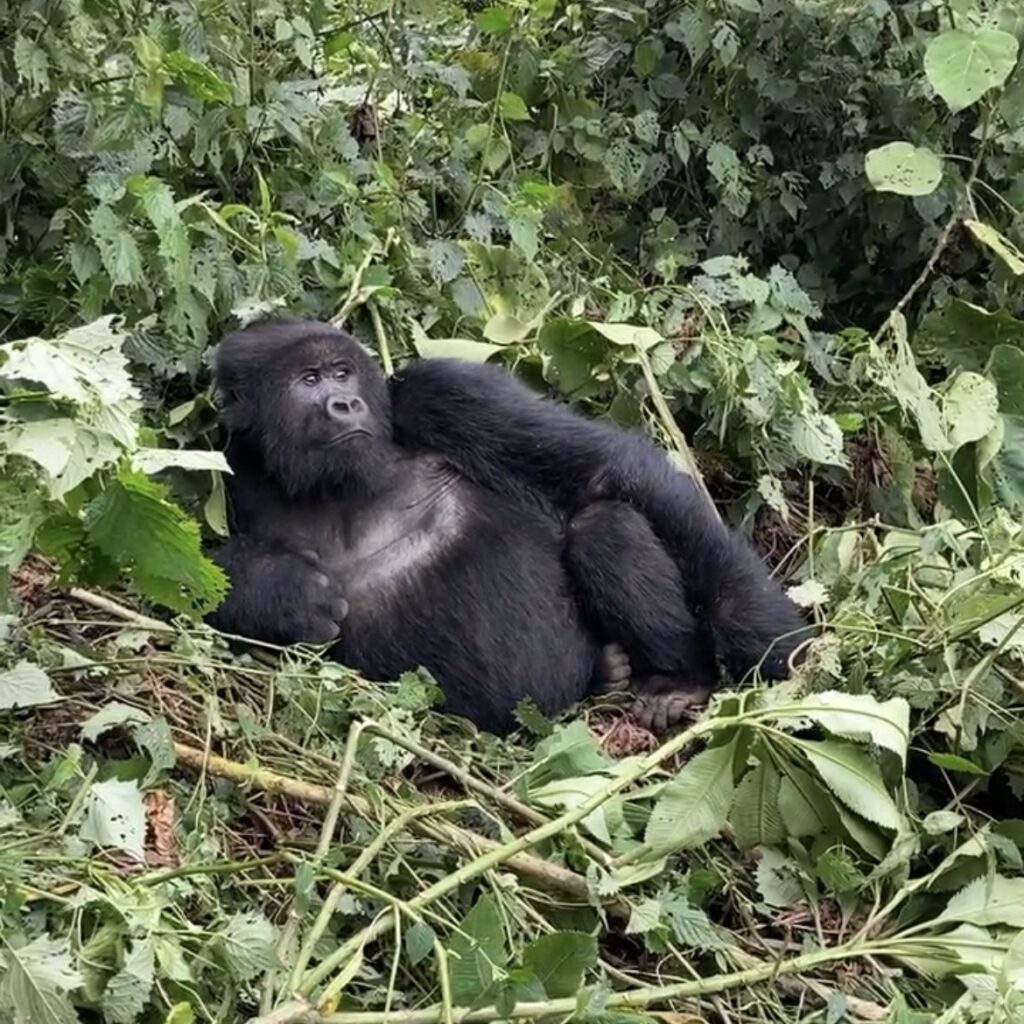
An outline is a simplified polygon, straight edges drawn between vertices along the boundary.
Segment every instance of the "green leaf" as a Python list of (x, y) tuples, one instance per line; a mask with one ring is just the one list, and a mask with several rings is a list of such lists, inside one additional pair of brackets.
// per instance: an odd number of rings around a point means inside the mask
[(1005, 309), (989, 312), (981, 307), (960, 299), (954, 299), (924, 319), (922, 330), (936, 346), (947, 365), (977, 371), (982, 370), (996, 346), (1007, 345), (1024, 350), (1024, 321), (1015, 318)]
[(80, 1017), (68, 998), (68, 993), (80, 987), (82, 979), (75, 967), (67, 941), (41, 935), (19, 948), (5, 942), (3, 953), (4, 970), (0, 977), (0, 1007), (7, 1008), (7, 1014), (0, 1015), (14, 1024), (78, 1024)]
[(497, 900), (490, 894), (481, 897), (463, 920), (452, 940), (449, 950), (449, 964), (453, 1002), (461, 1007), (482, 1003), (497, 979), (497, 973), (507, 965), (508, 959), (503, 926)]
[(799, 902), (803, 897), (803, 890), (799, 878), (799, 869), (795, 862), (778, 851), (768, 848), (762, 850), (755, 873), (758, 891), (763, 901), (770, 906), (781, 908), (788, 908)]
[(0, 710), (10, 710), (53, 703), (60, 699), (60, 695), (55, 691), (49, 678), (38, 666), (22, 659), (12, 668), (0, 673)]
[(81, 732), (83, 739), (93, 742), (106, 732), (119, 726), (149, 722), (151, 717), (147, 712), (113, 700), (88, 718), (82, 725)]
[(50, 86), (49, 69), (49, 58), (46, 50), (35, 41), (18, 32), (15, 37), (13, 50), (14, 66), (19, 80), (26, 83), (30, 94), (37, 95), (48, 90)]
[(531, 969), (544, 987), (548, 998), (561, 998), (575, 995), (581, 988), (586, 970), (596, 967), (598, 956), (597, 940), (594, 936), (578, 932), (565, 931), (544, 935), (529, 944), (523, 951), (523, 964)]
[(785, 832), (780, 814), (779, 797), (781, 777), (772, 764), (766, 761), (761, 761), (743, 777), (736, 789), (729, 820), (733, 828), (737, 845), (742, 849), (780, 844), (785, 837)]
[(109, 981), (104, 991), (102, 1001), (103, 1012), (109, 1024), (132, 1024), (148, 1003), (155, 979), (155, 956), (153, 940), (147, 936), (133, 941), (122, 968)]
[(1024, 878), (983, 875), (968, 885), (953, 897), (939, 916), (938, 921), (957, 921), (979, 926), (1004, 925), (1017, 929), (1024, 928)]
[(143, 860), (146, 823), (142, 795), (137, 783), (112, 779), (107, 781), (93, 783), (87, 795), (83, 822), (80, 831), (80, 838), (101, 848), (113, 847), (129, 853), (139, 861)]
[(843, 436), (838, 424), (828, 415), (815, 411), (808, 411), (798, 416), (792, 423), (790, 438), (794, 447), (799, 454), (812, 461), (821, 465), (834, 465), (846, 468), (849, 463), (843, 451)]
[(825, 831), (830, 821), (834, 818), (830, 798), (820, 784), (808, 773), (786, 760), (783, 765), (784, 773), (779, 792), (779, 812), (788, 835), (795, 838), (802, 838), (818, 835)]
[(990, 89), (1001, 86), (1013, 71), (1018, 55), (1018, 44), (1014, 36), (1001, 30), (986, 28), (971, 32), (958, 29), (945, 31), (931, 40), (925, 51), (924, 68), (926, 76), (937, 93), (945, 100), (951, 111), (956, 112), (976, 102)]
[(837, 736), (862, 742), (870, 742), (893, 752), (905, 763), (910, 734), (909, 718), (910, 712), (909, 704), (902, 698), (893, 698), (882, 702), (868, 694), (853, 694), (836, 691), (827, 691), (808, 695), (795, 703), (778, 709), (774, 720), (779, 721), (810, 719)]
[(727, 744), (704, 750), (689, 761), (663, 790), (648, 819), (644, 841), (655, 853), (698, 846), (718, 835), (726, 821), (734, 795), (733, 762), (736, 743), (734, 739)]
[(966, 818), (962, 815), (952, 811), (944, 810), (937, 810), (926, 815), (922, 822), (922, 828), (929, 835), (941, 835), (954, 830), (964, 824)]
[(100, 253), (101, 260), (113, 286), (129, 287), (143, 282), (142, 258), (137, 245), (127, 227), (110, 206), (100, 205), (94, 209), (89, 222), (91, 235)]
[(230, 468), (222, 452), (201, 449), (141, 448), (132, 454), (131, 460), (133, 468), (148, 475), (155, 474), (173, 468), (196, 471), (207, 471), (231, 473)]
[(909, 142), (898, 141), (870, 150), (865, 157), (865, 172), (875, 191), (890, 192), (908, 196), (923, 196), (931, 194), (938, 186), (942, 178), (943, 170), (941, 161), (929, 148), (912, 146)]
[(990, 225), (976, 220), (966, 219), (964, 222), (975, 238), (994, 252), (1016, 276), (1024, 275), (1024, 253), (1000, 232)]
[(222, 571), (202, 554), (198, 525), (165, 499), (166, 489), (137, 473), (123, 471), (85, 510), (85, 529), (90, 542), (115, 564), (126, 569), (135, 584), (143, 594), (173, 609), (185, 612), (205, 613), (217, 605), (226, 592), (226, 580)]
[(532, 325), (524, 322), (514, 316), (506, 314), (497, 314), (488, 321), (483, 330), (484, 337), (498, 345), (509, 345), (518, 343), (524, 340), (530, 332)]
[(417, 921), (404, 932), (406, 954), (410, 964), (414, 966), (422, 961), (433, 951), (436, 938), (435, 933), (431, 927), (422, 921)]
[(728, 948), (730, 944), (710, 921), (705, 911), (692, 905), (685, 896), (680, 895), (669, 900), (665, 908), (665, 914), (676, 938), (684, 947), (706, 951), (713, 951)]
[(199, 100), (226, 103), (230, 103), (232, 99), (232, 88), (216, 74), (209, 65), (194, 59), (179, 49), (165, 54), (163, 58), (163, 64), (166, 71), (187, 93)]
[(475, 363), (483, 363), (503, 349), (502, 345), (457, 338), (434, 339), (424, 336), (414, 341), (417, 352), (422, 358), (454, 358)]
[(148, 218), (156, 231), (159, 244), (159, 253), (167, 272), (170, 283), (179, 300), (185, 301), (190, 294), (193, 271), (190, 246), (187, 231), (170, 187), (161, 179), (153, 177), (133, 176), (127, 180), (127, 189), (140, 200)]
[(832, 792), (849, 807), (867, 820), (889, 829), (898, 830), (902, 822), (902, 816), (884, 785), (878, 766), (864, 749), (848, 744), (832, 741), (794, 740), (797, 745)]
[(475, 23), (480, 31), (492, 35), (504, 35), (512, 26), (514, 19), (514, 12), (512, 8), (504, 5), (492, 5), (475, 15)]
[(465, 258), (462, 248), (455, 243), (437, 240), (433, 240), (426, 243), (425, 250), (430, 270), (439, 284), (451, 282), (457, 278), (463, 266)]
[(508, 120), (519, 121), (527, 121), (531, 119), (529, 111), (523, 99), (514, 92), (503, 92), (499, 101), (499, 107), (502, 117)]
[(646, 351), (664, 342), (664, 338), (654, 329), (644, 326), (637, 326), (621, 323), (590, 322), (589, 326), (615, 345), (633, 347), (642, 351)]
[(997, 385), (998, 389), (1002, 428), (1002, 442), (989, 465), (996, 490), (1000, 498), (1009, 509), (1016, 511), (1024, 509), (1024, 351), (1004, 344), (995, 348), (989, 361), (988, 372)]
[(955, 379), (945, 394), (943, 400), (943, 414), (946, 430), (954, 449), (981, 439), (991, 432), (997, 424), (999, 405), (997, 385), (987, 378), (972, 372), (961, 372)]
[(928, 759), (932, 764), (945, 770), (974, 775), (988, 775), (988, 771), (962, 756), (950, 753), (937, 752), (928, 754)]
[(239, 912), (234, 915), (217, 934), (227, 967), (232, 974), (241, 981), (248, 981), (277, 965), (278, 961), (276, 950), (277, 936), (276, 929), (261, 912)]

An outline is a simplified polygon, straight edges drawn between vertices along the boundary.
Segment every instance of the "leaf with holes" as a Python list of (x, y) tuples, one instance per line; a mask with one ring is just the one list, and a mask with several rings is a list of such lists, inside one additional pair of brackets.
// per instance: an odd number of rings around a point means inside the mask
[(941, 160), (931, 150), (924, 147), (916, 147), (907, 142), (898, 141), (870, 150), (865, 156), (865, 173), (876, 191), (894, 193), (907, 196), (925, 196), (935, 191), (942, 179), (943, 171)]
[(970, 219), (963, 221), (976, 239), (997, 255), (1014, 275), (1024, 275), (1024, 253), (1001, 233), (990, 225), (976, 220)]
[(596, 966), (598, 957), (597, 942), (594, 936), (580, 932), (565, 931), (544, 935), (530, 943), (523, 951), (523, 964), (531, 969), (543, 986), (548, 998), (561, 998), (575, 995), (581, 989), (585, 972)]
[(80, 1018), (69, 998), (69, 993), (80, 987), (83, 979), (76, 969), (67, 941), (42, 935), (19, 947), (9, 942), (4, 944), (3, 959), (4, 970), (0, 974), (0, 1018), (18, 1024), (78, 1024)]
[(954, 113), (978, 101), (988, 90), (1002, 85), (1013, 71), (1018, 55), (1018, 44), (1015, 36), (997, 29), (985, 28), (970, 32), (959, 29), (948, 30), (933, 38), (926, 48), (924, 60), (924, 69), (929, 82)]
[(967, 371), (959, 373), (943, 396), (943, 416), (945, 428), (954, 449), (983, 438), (995, 428), (998, 420), (999, 403), (997, 386), (994, 382), (979, 374)]
[(100, 848), (112, 847), (125, 851), (141, 861), (144, 856), (145, 826), (145, 812), (141, 791), (136, 783), (113, 779), (93, 784), (88, 791), (80, 837)]

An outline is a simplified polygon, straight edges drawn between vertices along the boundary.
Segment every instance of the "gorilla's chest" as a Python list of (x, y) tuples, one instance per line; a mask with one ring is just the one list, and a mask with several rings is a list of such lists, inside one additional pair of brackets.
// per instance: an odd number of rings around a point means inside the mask
[(411, 582), (446, 554), (462, 534), (468, 515), (465, 483), (454, 471), (429, 461), (409, 463), (407, 473), (381, 496), (357, 503), (335, 502), (305, 511), (298, 533), (301, 545), (316, 551), (328, 568), (340, 578), (350, 604), (399, 590), (402, 584)]

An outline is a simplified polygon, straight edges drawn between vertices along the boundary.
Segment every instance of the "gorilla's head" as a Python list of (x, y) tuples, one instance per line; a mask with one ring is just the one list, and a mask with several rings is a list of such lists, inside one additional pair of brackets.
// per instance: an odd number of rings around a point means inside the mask
[(372, 491), (393, 450), (390, 396), (386, 380), (373, 360), (350, 335), (328, 324), (285, 318), (261, 321), (226, 336), (217, 348), (213, 364), (224, 425), (262, 459), (265, 469), (293, 497), (331, 491)]

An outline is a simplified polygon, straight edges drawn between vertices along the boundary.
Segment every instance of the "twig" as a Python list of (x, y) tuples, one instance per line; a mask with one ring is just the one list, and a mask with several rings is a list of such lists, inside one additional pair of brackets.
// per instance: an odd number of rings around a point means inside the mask
[[(238, 762), (177, 742), (173, 746), (179, 760), (192, 768), (273, 794), (279, 793), (294, 799), (320, 805), (329, 805), (335, 793), (331, 789)], [(523, 877), (531, 880), (547, 891), (555, 891), (584, 902), (589, 902), (589, 890), (585, 876), (525, 852), (513, 855), (505, 861), (505, 866)], [(411, 821), (409, 828), (427, 837), (453, 847), (466, 849), (478, 855), (501, 849), (501, 844), (469, 830), (444, 822)], [(347, 794), (342, 804), (342, 810), (374, 823), (378, 817), (369, 801), (353, 794)], [(616, 917), (629, 917), (629, 908), (619, 902), (614, 902), (606, 909)]]
[(355, 273), (346, 298), (336, 314), (331, 318), (330, 323), (335, 326), (343, 326), (353, 309), (367, 298), (361, 294), (363, 279), (370, 266), (378, 255), (385, 256), (394, 242), (397, 236), (394, 228), (388, 228), (383, 243), (378, 243), (375, 238), (370, 245)]
[(177, 632), (176, 628), (172, 624), (149, 617), (135, 611), (107, 597), (79, 588), (70, 588), (69, 595), (74, 599), (102, 611), (147, 630), (165, 632)]
[(383, 323), (379, 308), (371, 296), (366, 303), (373, 327), (378, 349), (381, 359), (383, 371), (387, 377), (391, 377), (394, 370), (388, 338)]

